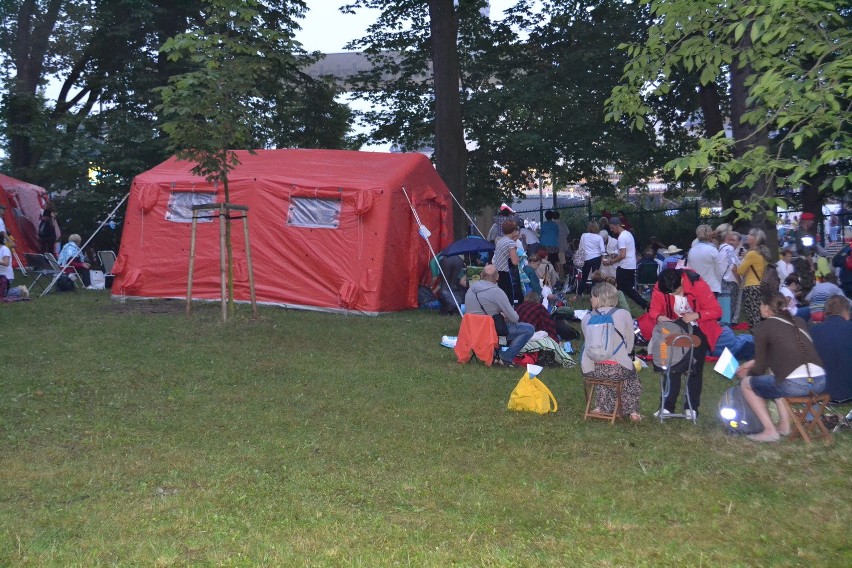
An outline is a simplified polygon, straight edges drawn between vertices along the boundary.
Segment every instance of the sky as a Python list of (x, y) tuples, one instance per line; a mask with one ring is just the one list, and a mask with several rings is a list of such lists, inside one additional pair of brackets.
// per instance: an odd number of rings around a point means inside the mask
[[(354, 14), (341, 14), (338, 8), (351, 2), (344, 0), (310, 0), (308, 4), (309, 10), (305, 19), (301, 21), (302, 30), (298, 33), (296, 37), (308, 51), (320, 51), (324, 53), (335, 53), (343, 51), (343, 46), (349, 41), (363, 36), (368, 26), (375, 21), (379, 12), (375, 10), (359, 10)], [(500, 17), (505, 9), (514, 4), (513, 0), (491, 0), (491, 15), (492, 19)]]
[[(367, 27), (377, 19), (379, 10), (359, 10), (354, 14), (342, 14), (338, 8), (351, 2), (344, 0), (309, 0), (308, 4), (309, 10), (305, 19), (300, 22), (302, 30), (296, 34), (296, 38), (306, 50), (327, 53), (337, 53), (343, 51), (343, 46), (350, 41), (361, 37), (365, 34)], [(501, 17), (504, 10), (513, 4), (515, 0), (490, 0), (490, 14), (493, 19)], [(368, 105), (364, 102), (345, 97), (340, 101), (348, 103), (355, 110), (365, 110)], [(391, 145), (383, 144), (367, 145), (360, 149), (364, 151), (388, 151)], [(364, 127), (356, 126), (354, 131), (360, 133), (365, 131)]]

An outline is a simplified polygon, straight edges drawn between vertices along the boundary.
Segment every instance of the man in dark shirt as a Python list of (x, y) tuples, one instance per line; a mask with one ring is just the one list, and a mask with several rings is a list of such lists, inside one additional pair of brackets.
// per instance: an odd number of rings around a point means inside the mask
[(852, 334), (852, 321), (850, 321), (850, 310), (849, 301), (844, 295), (834, 295), (825, 302), (825, 317), (824, 322), (813, 324), (809, 330), (818, 353), (823, 361), (826, 372), (826, 390), (830, 395), (832, 400), (838, 402), (844, 402), (852, 399)]
[(457, 255), (449, 255), (451, 256), (442, 257), (439, 262), (441, 269), (446, 279), (440, 278), (440, 289), (438, 293), (438, 297), (441, 306), (440, 310), (442, 314), (458, 313), (457, 305), (463, 304), (467, 285), (467, 281), (462, 257)]

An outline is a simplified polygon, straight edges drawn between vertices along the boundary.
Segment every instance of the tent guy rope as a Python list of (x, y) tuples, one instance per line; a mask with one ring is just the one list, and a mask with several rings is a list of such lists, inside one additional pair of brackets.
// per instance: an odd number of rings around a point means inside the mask
[[(418, 232), (425, 240), (432, 256), (436, 263), (445, 283), (449, 289), (451, 288), (448, 280), (442, 268), (435, 252), (429, 240), (431, 233), (427, 227), (422, 222), (411, 200), (405, 187), (401, 186), (402, 191), (405, 196), (418, 227)], [(454, 294), (450, 294), (458, 310), (459, 315), (461, 316), (462, 312), (461, 308), (456, 299)]]
[[(127, 193), (92, 234), (80, 248), (83, 252), (92, 240), (100, 231), (114, 216), (117, 211), (125, 202), (131, 193)], [(70, 265), (74, 258), (70, 259), (62, 266), (60, 271), (56, 274), (50, 284), (45, 288), (40, 297), (42, 297), (49, 292)]]

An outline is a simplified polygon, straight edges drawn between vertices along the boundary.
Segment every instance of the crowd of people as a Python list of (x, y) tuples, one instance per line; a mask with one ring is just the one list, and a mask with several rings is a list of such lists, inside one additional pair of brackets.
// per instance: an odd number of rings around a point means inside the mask
[[(674, 414), (685, 378), (683, 416), (697, 419), (701, 402), (704, 365), (707, 356), (718, 357), (726, 347), (741, 361), (739, 371), (746, 399), (765, 428), (751, 439), (758, 442), (775, 441), (790, 431), (789, 416), (779, 410), (779, 424), (773, 424), (765, 401), (806, 392), (829, 392), (834, 400), (852, 400), (852, 353), (847, 346), (852, 344), (849, 299), (852, 293), (852, 253), (848, 242), (830, 259), (820, 255), (823, 249), (789, 241), (776, 256), (770, 252), (764, 231), (754, 227), (743, 235), (726, 223), (715, 228), (702, 224), (695, 229), (695, 240), (684, 248), (652, 238), (640, 249), (623, 213), (590, 221), (572, 247), (556, 212), (548, 211), (538, 234), (505, 205), (497, 216), (489, 236), (494, 240), (495, 252), (482, 271), (481, 279), (466, 289), (462, 269), (453, 270), (452, 291), (467, 312), (493, 316), (502, 313), (509, 325), (508, 348), (500, 352), (499, 366), (512, 366), (514, 358), (534, 332), (541, 331), (557, 341), (568, 341), (576, 331), (557, 315), (561, 304), (571, 305), (588, 292), (592, 309), (579, 323), (585, 337), (590, 316), (606, 310), (628, 347), (607, 361), (593, 360), (583, 353), (580, 360), (583, 376), (623, 380), (620, 409), (632, 420), (642, 420), (638, 405), (641, 387), (634, 364), (634, 348), (647, 343), (656, 324), (668, 321), (681, 322), (698, 340), (687, 377), (672, 372), (668, 392), (654, 416)], [(637, 267), (654, 276), (648, 298), (637, 289)], [(614, 408), (614, 391), (598, 389), (597, 407), (606, 412)], [(793, 235), (807, 244), (810, 229), (808, 215), (802, 215)], [(575, 273), (573, 296), (566, 284)], [(628, 301), (632, 301), (639, 316), (633, 319)]]
[[(100, 268), (100, 261), (92, 248), (82, 249), (82, 237), (77, 234), (71, 234), (63, 239), (54, 207), (49, 201), (41, 212), (37, 234), (41, 254), (52, 254), (60, 266), (65, 267), (65, 274), (75, 277), (79, 276), (84, 286), (91, 287), (90, 271), (94, 267)], [(0, 299), (10, 300), (19, 298), (21, 294), (28, 296), (27, 287), (17, 287), (12, 286), (15, 276), (13, 258), (14, 240), (8, 233), (3, 217), (6, 207), (0, 203)]]

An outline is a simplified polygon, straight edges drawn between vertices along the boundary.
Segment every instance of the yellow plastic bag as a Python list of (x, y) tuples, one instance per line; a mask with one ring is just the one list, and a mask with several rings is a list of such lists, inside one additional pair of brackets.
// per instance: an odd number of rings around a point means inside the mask
[(508, 410), (535, 412), (539, 414), (544, 414), (557, 411), (558, 407), (555, 397), (546, 385), (535, 376), (541, 371), (541, 367), (533, 365), (528, 365), (528, 370), (521, 378), (509, 397)]

